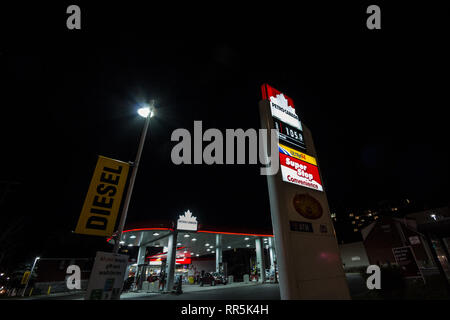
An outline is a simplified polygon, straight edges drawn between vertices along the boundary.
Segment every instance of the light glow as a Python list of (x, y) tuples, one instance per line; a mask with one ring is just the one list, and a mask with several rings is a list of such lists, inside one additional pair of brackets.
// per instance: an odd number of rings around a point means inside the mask
[(153, 117), (154, 113), (150, 108), (151, 107), (146, 106), (145, 107), (139, 108), (138, 111), (137, 111), (140, 116), (146, 118), (149, 116), (151, 117), (149, 118)]

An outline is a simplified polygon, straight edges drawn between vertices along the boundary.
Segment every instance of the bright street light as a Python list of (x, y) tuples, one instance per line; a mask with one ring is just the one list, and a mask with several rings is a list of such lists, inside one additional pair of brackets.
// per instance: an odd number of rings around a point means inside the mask
[(153, 110), (154, 104), (152, 101), (151, 106), (147, 105), (137, 110), (138, 114), (145, 118), (145, 123), (141, 135), (135, 160), (133, 164), (133, 167), (126, 196), (125, 198), (121, 216), (120, 219), (117, 232), (117, 239), (115, 239), (114, 248), (112, 252), (117, 254), (119, 249), (119, 241), (121, 240), (123, 231), (125, 224), (128, 209), (133, 189), (140, 160), (150, 120), (153, 115)]
[(145, 118), (147, 118), (150, 114), (150, 117), (153, 117), (154, 113), (152, 109), (150, 107), (146, 106), (146, 107), (139, 108), (137, 112), (138, 112), (139, 115)]

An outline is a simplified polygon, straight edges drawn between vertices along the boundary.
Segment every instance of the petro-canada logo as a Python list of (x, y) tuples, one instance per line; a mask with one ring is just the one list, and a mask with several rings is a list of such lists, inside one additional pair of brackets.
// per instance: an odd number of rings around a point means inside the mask
[(183, 214), (185, 215), (180, 215), (178, 220), (177, 223), (177, 230), (197, 231), (197, 224), (198, 226), (197, 217), (193, 216), (189, 209)]
[(302, 131), (302, 126), (298, 116), (295, 111), (293, 99), (267, 84), (263, 84), (261, 87), (262, 91), (262, 98), (269, 101), (271, 108), (272, 116), (292, 126), (297, 129)]

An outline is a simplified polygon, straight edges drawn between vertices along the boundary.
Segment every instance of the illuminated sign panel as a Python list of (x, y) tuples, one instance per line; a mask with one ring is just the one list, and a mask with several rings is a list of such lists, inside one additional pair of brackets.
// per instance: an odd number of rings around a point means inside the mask
[(293, 100), (279, 91), (266, 84), (262, 84), (262, 93), (263, 99), (269, 100), (271, 108), (271, 112), (275, 127), (278, 131), (279, 135), (279, 139), (285, 143), (297, 148), (304, 150), (307, 150), (304, 142), (302, 125), (298, 116), (296, 115)]
[(303, 129), (299, 118), (296, 114), (293, 100), (279, 91), (266, 84), (262, 84), (262, 93), (263, 99), (269, 100), (275, 128), (278, 129), (280, 165), (283, 181), (323, 192), (323, 188), (318, 169), (317, 162), (315, 158), (301, 151), (306, 151), (303, 135)]
[(280, 152), (280, 163), (283, 182), (284, 181), (288, 182), (302, 186), (320, 191), (323, 191), (323, 189), (319, 174), (318, 167), (309, 163), (284, 154)]
[(284, 154), (309, 163), (314, 165), (317, 166), (317, 163), (315, 158), (306, 154), (293, 149), (281, 144), (279, 144), (279, 152)]
[(186, 211), (184, 215), (180, 215), (178, 220), (177, 223), (177, 230), (196, 231), (197, 231), (198, 221), (197, 223), (196, 217), (192, 216), (192, 214), (189, 210), (187, 211)]
[(323, 191), (323, 187), (321, 182), (316, 159), (313, 157), (283, 145), (279, 143), (280, 164), (283, 181), (292, 183), (317, 190)]
[[(176, 258), (176, 264), (191, 264), (191, 258)], [(151, 258), (149, 262), (150, 265), (162, 265), (162, 259), (160, 258)]]
[(88, 191), (88, 192), (74, 233), (110, 237), (114, 231), (115, 224), (121, 202), (123, 192), (126, 184), (129, 168), (129, 164), (124, 162), (101, 156), (99, 156), (95, 170)]

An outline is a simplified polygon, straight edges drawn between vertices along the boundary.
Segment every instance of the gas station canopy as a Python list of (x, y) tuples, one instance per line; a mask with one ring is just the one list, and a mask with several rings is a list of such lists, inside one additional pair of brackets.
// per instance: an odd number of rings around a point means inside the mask
[[(255, 239), (260, 238), (264, 246), (267, 246), (269, 238), (274, 236), (270, 233), (244, 232), (232, 232), (217, 230), (201, 229), (196, 231), (178, 231), (177, 238), (177, 251), (181, 250), (186, 251), (193, 257), (199, 257), (215, 253), (215, 249), (220, 246), (223, 251), (227, 250), (243, 248), (255, 248)], [(120, 244), (124, 247), (132, 247), (136, 246), (141, 247), (161, 247), (161, 251), (165, 253), (168, 246), (169, 236), (176, 229), (171, 227), (151, 226), (148, 227), (136, 228), (125, 230), (122, 235)], [(107, 242), (114, 243), (114, 241), (111, 237)]]

